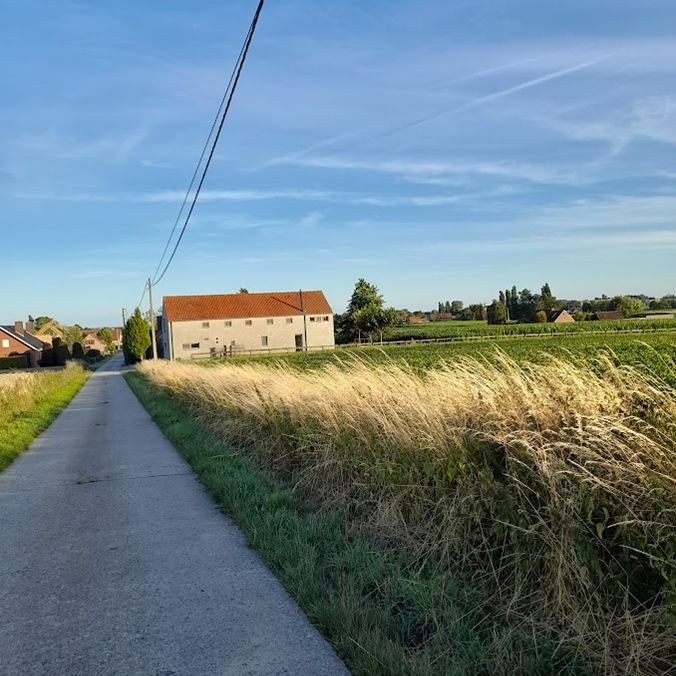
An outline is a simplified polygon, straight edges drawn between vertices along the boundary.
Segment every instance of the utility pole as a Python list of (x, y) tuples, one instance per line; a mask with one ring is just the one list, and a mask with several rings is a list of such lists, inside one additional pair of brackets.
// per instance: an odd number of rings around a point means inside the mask
[(153, 360), (157, 359), (157, 352), (156, 335), (155, 320), (152, 297), (152, 283), (150, 278), (148, 278), (148, 292), (149, 296), (150, 316), (151, 331), (152, 343), (152, 358)]
[(307, 336), (307, 320), (305, 311), (304, 306), (304, 301), (302, 289), (299, 290), (300, 298), (301, 311), (303, 315), (304, 329), (304, 351), (308, 351)]

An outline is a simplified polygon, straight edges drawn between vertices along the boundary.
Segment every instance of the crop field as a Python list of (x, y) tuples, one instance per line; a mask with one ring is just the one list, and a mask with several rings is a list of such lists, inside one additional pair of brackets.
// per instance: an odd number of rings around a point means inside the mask
[[(348, 534), (369, 538), (375, 548), (394, 553), (405, 563), (387, 568), (363, 582), (363, 597), (344, 608), (342, 621), (330, 625), (335, 644), (367, 646), (372, 665), (354, 670), (364, 674), (397, 655), (398, 669), (386, 673), (554, 673), (661, 674), (672, 668), (676, 647), (673, 625), (676, 603), (676, 401), (673, 334), (647, 334), (641, 341), (629, 336), (518, 339), (496, 342), (415, 346), (230, 360), (205, 367), (195, 364), (144, 362), (138, 370), (150, 384), (179, 401), (212, 435), (244, 451), (318, 510), (341, 514)], [(380, 624), (357, 636), (350, 633), (356, 617), (371, 617), (378, 603), (387, 607)], [(346, 569), (330, 575), (325, 592), (345, 599)], [(353, 666), (365, 659), (359, 650), (341, 652)], [(315, 539), (313, 549), (319, 559), (329, 556)]]
[(666, 330), (676, 330), (676, 319), (627, 319), (608, 321), (586, 321), (567, 324), (536, 323), (526, 324), (489, 325), (486, 321), (458, 321), (436, 322), (399, 326), (388, 330), (384, 337), (388, 340), (414, 340), (456, 338), (479, 336), (512, 336), (560, 333), (587, 333), (629, 331), (648, 332)]
[[(332, 363), (348, 368), (355, 356), (374, 364), (394, 362), (407, 365), (421, 371), (436, 367), (462, 356), (477, 356), (489, 358), (498, 353), (503, 352), (517, 361), (541, 361), (551, 356), (566, 357), (570, 356), (585, 360), (591, 366), (600, 354), (609, 355), (619, 363), (635, 366), (654, 373), (676, 386), (676, 331), (640, 334), (610, 334), (606, 335), (566, 334), (562, 336), (513, 337), (497, 340), (482, 340), (463, 342), (393, 345), (353, 348), (339, 348), (333, 351), (246, 356), (231, 358), (232, 363), (281, 363), (300, 370), (316, 369)], [(222, 363), (223, 359), (195, 362), (203, 366), (214, 366)]]

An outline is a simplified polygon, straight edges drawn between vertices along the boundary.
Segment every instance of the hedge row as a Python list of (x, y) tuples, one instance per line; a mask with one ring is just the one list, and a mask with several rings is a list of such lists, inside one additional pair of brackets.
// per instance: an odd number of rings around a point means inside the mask
[(13, 355), (15, 356), (0, 357), (0, 370), (13, 369), (24, 369), (28, 367), (28, 361), (26, 355)]

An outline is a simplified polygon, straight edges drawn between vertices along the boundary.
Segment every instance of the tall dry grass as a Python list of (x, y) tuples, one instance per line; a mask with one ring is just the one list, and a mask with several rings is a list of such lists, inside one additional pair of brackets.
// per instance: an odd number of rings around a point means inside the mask
[(0, 426), (7, 423), (17, 415), (28, 411), (46, 395), (68, 382), (76, 376), (82, 373), (82, 366), (70, 363), (64, 370), (44, 371), (33, 371), (25, 373), (0, 373)]
[(138, 368), (155, 384), (180, 396), (197, 416), (217, 434), (256, 454), (262, 462), (285, 475), (320, 506), (345, 508), (353, 527), (409, 552), (415, 559), (471, 576), (498, 613), (525, 633), (546, 630), (577, 650), (594, 669), (606, 673), (658, 674), (671, 667), (676, 652), (674, 605), (676, 598), (676, 398), (670, 385), (603, 358), (592, 370), (588, 364), (553, 358), (544, 365), (518, 363), (500, 354), (489, 360), (464, 357), (423, 374), (397, 364), (374, 366), (357, 360), (302, 374), (279, 365), (229, 365), (208, 369), (186, 364), (145, 362)]

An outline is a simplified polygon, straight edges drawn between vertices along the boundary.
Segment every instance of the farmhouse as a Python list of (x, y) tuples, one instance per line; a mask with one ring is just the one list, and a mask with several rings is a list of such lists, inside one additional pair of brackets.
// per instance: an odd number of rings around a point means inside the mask
[(29, 366), (33, 367), (37, 367), (43, 348), (43, 342), (30, 332), (33, 323), (29, 321), (25, 329), (22, 321), (15, 321), (14, 325), (0, 325), (0, 357), (5, 357), (19, 355), (25, 355)]
[(571, 323), (575, 322), (574, 318), (571, 316), (567, 310), (557, 310), (548, 312), (547, 317), (547, 323), (555, 323), (559, 324), (564, 323)]
[(200, 356), (213, 356), (262, 351), (296, 351), (331, 348), (335, 346), (333, 312), (322, 291), (308, 291), (177, 296), (164, 296), (160, 330), (163, 355), (170, 359), (189, 359)]

